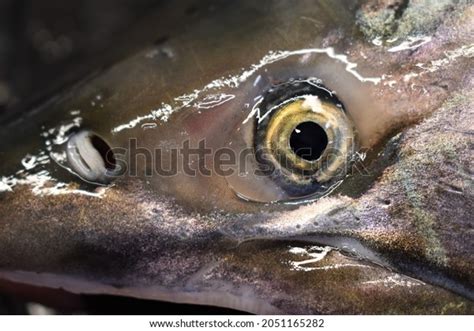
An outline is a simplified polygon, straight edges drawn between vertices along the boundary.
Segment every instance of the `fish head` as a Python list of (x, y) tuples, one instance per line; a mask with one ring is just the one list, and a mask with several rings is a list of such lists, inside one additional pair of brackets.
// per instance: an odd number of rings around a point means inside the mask
[[(429, 1), (410, 2), (276, 1), (227, 3), (218, 1), (201, 11), (198, 24), (149, 46), (11, 123), (0, 133), (3, 162), (0, 168), (0, 277), (17, 282), (59, 288), (78, 293), (103, 293), (169, 301), (229, 307), (255, 313), (472, 313), (473, 288), (472, 175), (472, 5), (443, 1), (433, 7)], [(311, 149), (309, 154), (299, 154), (298, 147)]]

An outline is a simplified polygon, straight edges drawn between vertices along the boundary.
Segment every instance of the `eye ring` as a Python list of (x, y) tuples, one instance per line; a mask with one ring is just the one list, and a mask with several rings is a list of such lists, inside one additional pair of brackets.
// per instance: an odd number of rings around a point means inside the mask
[[(356, 147), (356, 134), (352, 121), (346, 113), (341, 103), (332, 92), (313, 80), (292, 80), (271, 88), (265, 97), (266, 102), (263, 106), (268, 113), (267, 117), (257, 123), (256, 127), (255, 138), (256, 157), (261, 166), (261, 170), (265, 175), (269, 176), (285, 191), (291, 196), (298, 197), (310, 195), (321, 195), (325, 193), (345, 176)], [(314, 139), (325, 146), (316, 146), (313, 141), (308, 140), (308, 132), (306, 132), (306, 139), (302, 145), (307, 142), (309, 147), (317, 147), (319, 152), (308, 151), (310, 156), (306, 157), (295, 148), (299, 144), (291, 144), (291, 139), (299, 134), (296, 130), (303, 125), (307, 128), (313, 128)]]
[[(345, 160), (335, 157), (334, 153), (345, 155), (349, 154), (352, 148), (352, 139), (346, 139), (353, 136), (353, 129), (349, 123), (345, 120), (346, 116), (339, 108), (328, 102), (320, 102), (314, 95), (304, 95), (306, 96), (297, 97), (284, 104), (272, 118), (269, 122), (264, 142), (264, 147), (269, 150), (275, 159), (280, 161), (285, 160), (284, 167), (292, 172), (299, 173), (306, 176), (310, 176), (320, 183), (325, 182), (334, 177), (336, 171), (341, 167)], [(315, 123), (324, 130), (328, 143), (319, 157), (315, 160), (308, 160), (300, 156), (295, 152), (290, 143), (290, 138), (299, 124), (306, 122)], [(323, 163), (327, 164), (323, 168)]]

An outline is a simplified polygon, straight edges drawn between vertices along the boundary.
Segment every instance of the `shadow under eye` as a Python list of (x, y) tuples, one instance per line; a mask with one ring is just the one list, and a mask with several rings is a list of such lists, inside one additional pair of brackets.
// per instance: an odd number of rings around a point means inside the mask
[(364, 154), (364, 163), (360, 159), (353, 164), (348, 175), (344, 181), (334, 191), (334, 195), (339, 193), (354, 198), (358, 198), (368, 190), (378, 179), (386, 168), (394, 164), (398, 159), (398, 155), (400, 135), (396, 135), (375, 147)]

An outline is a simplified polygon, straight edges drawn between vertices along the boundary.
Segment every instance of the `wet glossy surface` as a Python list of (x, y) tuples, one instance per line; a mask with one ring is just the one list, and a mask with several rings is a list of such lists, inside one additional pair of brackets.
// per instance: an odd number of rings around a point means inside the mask
[[(472, 224), (468, 215), (472, 201), (469, 142), (472, 125), (472, 77), (470, 64), (473, 52), (471, 29), (472, 7), (460, 4), (452, 21), (423, 32), (414, 25), (413, 33), (374, 37), (361, 27), (361, 15), (370, 10), (343, 2), (294, 3), (268, 1), (256, 4), (249, 1), (231, 5), (217, 2), (215, 10), (205, 14), (195, 29), (174, 36), (162, 45), (150, 47), (117, 64), (95, 78), (52, 100), (49, 104), (7, 126), (0, 134), (0, 150), (5, 160), (0, 166), (0, 252), (0, 275), (18, 281), (64, 287), (77, 292), (122, 294), (140, 297), (225, 306), (258, 313), (472, 313), (473, 283), (472, 274)], [(341, 100), (357, 131), (358, 148), (353, 154), (369, 173), (358, 172), (348, 177), (326, 198), (268, 204), (247, 201), (250, 194), (265, 202), (285, 198), (271, 178), (246, 176), (147, 176), (150, 164), (140, 164), (109, 186), (90, 185), (72, 173), (63, 147), (73, 130), (88, 129), (100, 135), (114, 148), (130, 149), (129, 140), (135, 138), (139, 147), (168, 151), (188, 140), (194, 147), (205, 138), (208, 147), (215, 149), (225, 147), (237, 152), (253, 145), (255, 124), (271, 115), (259, 109), (263, 93), (275, 82), (301, 77), (322, 83)], [(171, 161), (172, 153), (163, 153), (163, 162)], [(250, 156), (250, 167), (257, 167), (255, 158)], [(427, 118), (419, 127), (413, 124)]]

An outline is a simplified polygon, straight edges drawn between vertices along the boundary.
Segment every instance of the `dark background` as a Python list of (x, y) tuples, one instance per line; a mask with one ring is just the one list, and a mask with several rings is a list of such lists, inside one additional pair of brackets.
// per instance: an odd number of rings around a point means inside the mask
[[(47, 0), (0, 0), (0, 116), (30, 107), (65, 85), (72, 82), (123, 54), (123, 50), (126, 46), (123, 41), (123, 37), (131, 27), (141, 20), (147, 13), (159, 10), (164, 1), (156, 0), (89, 0), (69, 1)], [(135, 44), (141, 42), (136, 39)]]
[[(189, 7), (189, 2), (183, 2), (159, 0), (85, 0), (70, 1), (48, 0), (0, 0), (0, 118), (6, 119), (15, 117), (46, 100), (54, 93), (125, 56), (151, 40), (162, 38), (159, 31), (152, 31), (153, 36), (142, 33), (135, 33), (132, 38), (125, 38), (135, 26), (149, 17), (152, 12), (159, 20), (161, 11), (166, 16), (170, 6), (188, 6), (182, 10), (192, 16), (199, 8)], [(58, 314), (84, 313), (89, 314), (223, 314), (238, 313), (231, 310), (202, 306), (184, 305), (109, 296), (74, 295), (66, 292), (25, 286), (0, 280), (0, 314), (27, 314), (31, 312), (28, 308), (28, 303), (37, 302), (53, 309)]]

